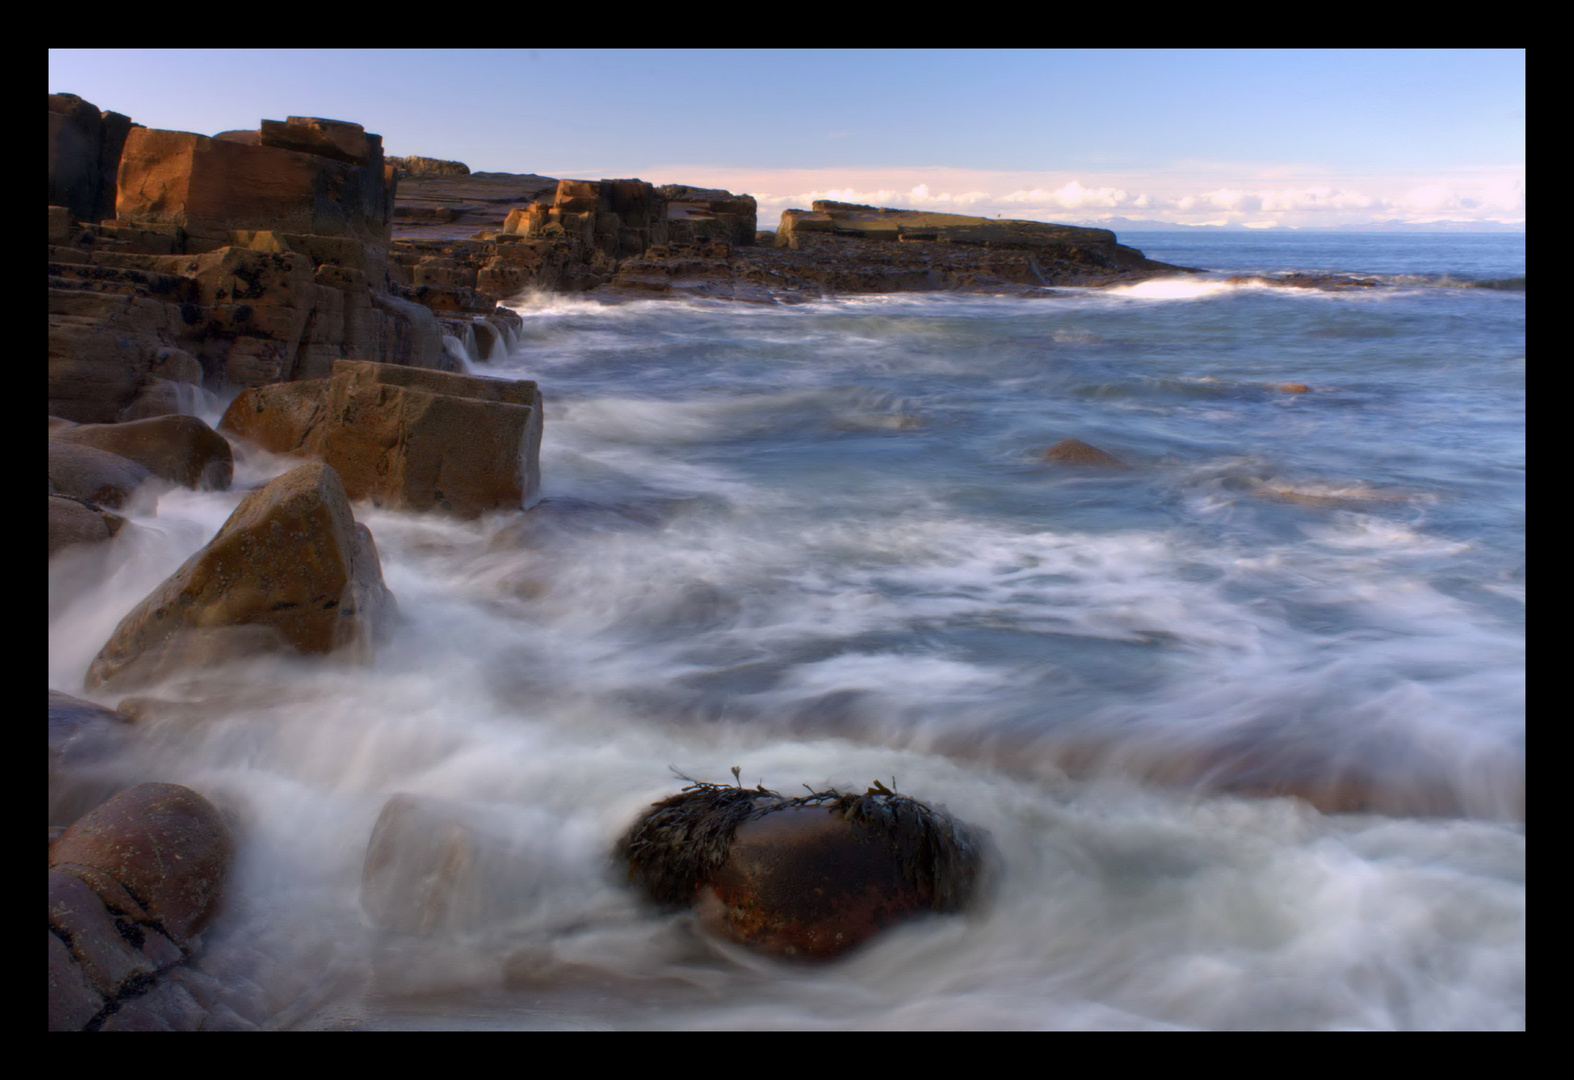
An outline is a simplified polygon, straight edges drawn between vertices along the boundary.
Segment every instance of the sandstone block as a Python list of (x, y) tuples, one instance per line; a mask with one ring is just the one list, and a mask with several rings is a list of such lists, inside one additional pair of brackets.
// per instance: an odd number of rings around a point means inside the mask
[(337, 470), (352, 498), (370, 498), (382, 504), (420, 510), (436, 508), (470, 518), (491, 509), (518, 508), (538, 490), (542, 400), (535, 382), (499, 380), (408, 367), (340, 360), (331, 380), (254, 388), (235, 399), (219, 426), (274, 452), (317, 455)]
[(323, 653), (348, 647), (366, 648), (391, 606), (370, 532), (356, 523), (338, 474), (318, 461), (288, 472), (245, 498), (212, 540), (125, 617), (88, 670), (89, 688), (159, 678), (180, 666), (201, 664), (261, 650), (283, 648), (305, 653)]
[(364, 165), (271, 145), (255, 146), (188, 133), (133, 127), (127, 135), (117, 175), (116, 217), (130, 221), (171, 223), (193, 231), (227, 232), (237, 229), (273, 229), (293, 233), (327, 235), (357, 235), (387, 243), (393, 198), (378, 154)]

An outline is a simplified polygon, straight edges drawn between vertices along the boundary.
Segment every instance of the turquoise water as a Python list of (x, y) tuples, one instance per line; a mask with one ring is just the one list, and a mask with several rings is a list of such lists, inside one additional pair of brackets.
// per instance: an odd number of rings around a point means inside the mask
[[(139, 759), (146, 768), (245, 803), (254, 826), (227, 929), (215, 930), (208, 963), (219, 974), (243, 971), (305, 1026), (752, 1028), (1516, 1028), (1524, 1026), (1524, 237), (1158, 234), (1120, 237), (1152, 256), (1213, 274), (1036, 298), (903, 294), (781, 306), (523, 296), (524, 329), (507, 358), (476, 372), (539, 380), (547, 401), (541, 502), (528, 513), (463, 524), (363, 507), (403, 618), (371, 669), (263, 662), (170, 689), (209, 702), (200, 728), (155, 721)], [(723, 781), (732, 766), (778, 790), (888, 779), (990, 831), (998, 851), (995, 899), (971, 917), (911, 925), (830, 969), (781, 968), (699, 938), (687, 920), (642, 910), (607, 873), (605, 850), (643, 805), (678, 788), (671, 771)], [(378, 809), (396, 791), (457, 800), (543, 870), (503, 916), (416, 942), (377, 934), (358, 911), (359, 862)], [(141, 522), (152, 537), (51, 569), (51, 686), (80, 694), (81, 672), (124, 610), (208, 537), (240, 496), (169, 492)], [(1384, 286), (1328, 291), (1227, 282), (1228, 275), (1299, 270), (1381, 276)], [(1130, 467), (1088, 470), (1045, 461), (1043, 450), (1068, 437), (1097, 445)], [(240, 482), (257, 484), (289, 463), (245, 458)], [(1519, 278), (1517, 289), (1460, 287)]]

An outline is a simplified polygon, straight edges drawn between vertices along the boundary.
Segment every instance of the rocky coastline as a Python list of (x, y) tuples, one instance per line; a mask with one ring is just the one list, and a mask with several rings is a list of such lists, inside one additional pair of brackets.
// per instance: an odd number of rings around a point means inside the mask
[[(381, 137), (352, 122), (298, 116), (211, 136), (149, 128), (69, 94), (49, 95), (49, 557), (126, 534), (126, 507), (148, 508), (169, 487), (228, 489), (238, 453), (293, 455), (301, 463), (248, 495), (204, 548), (124, 616), (77, 691), (120, 702), (116, 709), (50, 689), (50, 1030), (248, 1028), (267, 1024), (188, 965), (221, 902), (226, 871), (245, 835), (225, 808), (178, 784), (116, 785), (106, 765), (136, 734), (138, 691), (173, 673), (265, 652), (366, 657), (397, 608), (355, 501), (468, 518), (491, 512), (526, 513), (540, 486), (543, 392), (532, 382), (488, 378), (471, 369), (510, 348), (523, 320), (501, 303), (528, 291), (589, 292), (612, 299), (694, 297), (781, 304), (836, 294), (942, 290), (1050, 296), (1057, 287), (1106, 285), (1193, 271), (1149, 260), (1105, 230), (821, 202), (785, 213), (774, 232), (760, 230), (752, 196), (630, 179), (585, 180), (472, 172), (462, 162), (385, 156)], [(878, 785), (862, 797), (825, 793), (789, 804), (762, 789), (724, 827), (714, 871), (686, 878), (681, 899), (709, 905), (709, 921), (768, 952), (834, 955), (910, 909), (956, 910), (968, 888), (903, 877), (917, 821), (925, 859), (978, 869), (926, 837), (953, 838), (950, 822)], [(763, 817), (765, 804), (785, 812), (740, 837), (738, 853), (768, 844), (862, 844), (889, 833), (892, 847), (853, 882), (818, 876), (806, 888), (857, 891), (856, 932), (817, 909), (807, 930), (786, 930), (763, 885), (723, 858), (733, 829)], [(398, 875), (474, 858), (458, 811), (407, 806), (395, 797), (368, 843), (364, 902), (374, 920), (415, 932), (434, 925), (442, 895), (411, 903)], [(192, 414), (213, 398), (232, 399), (217, 432)], [(731, 789), (699, 784), (707, 798), (731, 806)], [(408, 839), (417, 826), (447, 840)], [(651, 840), (630, 832), (629, 852)]]

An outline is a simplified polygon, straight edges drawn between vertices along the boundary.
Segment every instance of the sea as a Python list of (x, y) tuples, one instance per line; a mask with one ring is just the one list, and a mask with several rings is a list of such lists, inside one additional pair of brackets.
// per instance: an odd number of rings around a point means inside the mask
[[(1525, 1028), (1525, 242), (1522, 234), (1152, 233), (1119, 237), (1154, 258), (1207, 273), (1027, 297), (947, 293), (841, 296), (793, 305), (528, 294), (510, 302), (524, 320), (505, 357), (466, 360), (475, 374), (538, 380), (546, 402), (538, 501), (470, 522), (359, 505), (399, 611), (371, 660), (272, 658), (191, 673), (144, 691), (133, 740), (106, 769), (117, 779), (180, 782), (208, 795), (232, 817), (240, 850), (221, 910), (190, 962), (224, 988), (226, 1008), (267, 1027), (351, 1030), (1513, 1030)], [(696, 781), (733, 782), (860, 792), (878, 779), (987, 835), (987, 888), (969, 912), (912, 920), (831, 964), (801, 965), (706, 937), (690, 913), (653, 910), (630, 890), (611, 848), (649, 805)], [(241, 449), (230, 492), (157, 491), (130, 508), (136, 530), (49, 562), (49, 686), (82, 697), (85, 669), (129, 608), (210, 539), (244, 494), (297, 462)], [(369, 912), (367, 844), (390, 799), (407, 807), (408, 855), (374, 884), (404, 921)], [(1097, 446), (1126, 467), (1065, 464), (1045, 452), (1067, 438)], [(1332, 276), (1313, 289), (1257, 281), (1295, 272)]]

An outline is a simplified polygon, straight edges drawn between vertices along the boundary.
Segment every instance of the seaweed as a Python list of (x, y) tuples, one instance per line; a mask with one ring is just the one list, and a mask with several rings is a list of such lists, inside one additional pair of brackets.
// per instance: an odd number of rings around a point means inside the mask
[(906, 882), (937, 912), (960, 911), (974, 896), (982, 865), (986, 837), (914, 798), (900, 793), (877, 780), (862, 794), (843, 793), (834, 788), (789, 798), (760, 784), (744, 789), (735, 766), (733, 786), (696, 780), (674, 770), (688, 785), (675, 795), (660, 801), (625, 833), (617, 845), (617, 854), (627, 865), (628, 880), (640, 884), (652, 900), (665, 905), (685, 907), (726, 861), (734, 834), (740, 825), (786, 809), (820, 806), (854, 824), (867, 837), (887, 842)]

